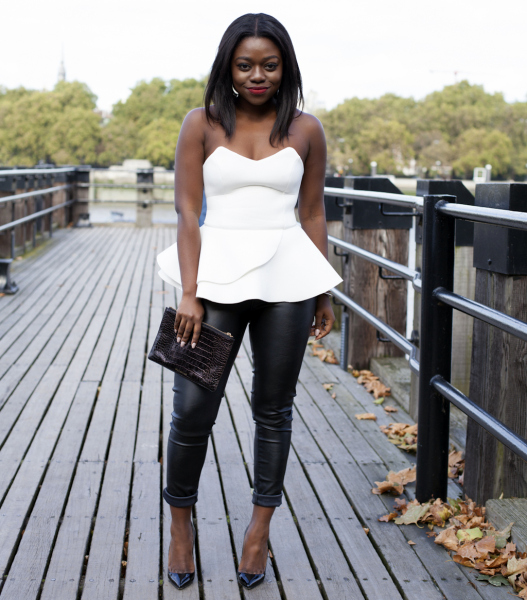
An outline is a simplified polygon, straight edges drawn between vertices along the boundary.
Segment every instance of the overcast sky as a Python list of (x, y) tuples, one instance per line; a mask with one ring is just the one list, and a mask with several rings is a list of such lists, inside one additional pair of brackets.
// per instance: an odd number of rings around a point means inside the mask
[(9, 88), (20, 86), (36, 89), (50, 89), (55, 85), (63, 46), (67, 79), (84, 81), (98, 97), (98, 107), (109, 110), (116, 101), (126, 99), (131, 88), (141, 79), (202, 77), (208, 73), (222, 34), (231, 21), (247, 12), (265, 12), (278, 18), (289, 31), (298, 57), (306, 95), (313, 92), (328, 109), (350, 97), (377, 97), (387, 92), (419, 98), (456, 80), (465, 79), (483, 85), (488, 92), (502, 91), (508, 101), (527, 100), (526, 0), (505, 0), (489, 3), (473, 0), (401, 0), (346, 0), (299, 1), (277, 0), (193, 0), (126, 0), (16, 0), (1, 3), (0, 66), (0, 84)]

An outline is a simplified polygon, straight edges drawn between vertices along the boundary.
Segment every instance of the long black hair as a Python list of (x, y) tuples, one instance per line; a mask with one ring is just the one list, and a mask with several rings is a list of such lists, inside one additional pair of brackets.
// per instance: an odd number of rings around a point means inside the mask
[[(291, 39), (286, 29), (276, 18), (264, 13), (248, 13), (238, 18), (229, 25), (220, 42), (204, 94), (204, 103), (207, 120), (222, 124), (228, 139), (233, 135), (236, 123), (235, 108), (235, 98), (232, 87), (233, 83), (231, 68), (232, 57), (237, 46), (245, 37), (264, 37), (270, 39), (280, 50), (283, 62), (283, 72), (278, 95), (275, 95), (277, 112), (276, 120), (270, 135), (270, 142), (272, 146), (277, 137), (279, 142), (288, 137), (289, 128), (295, 115), (297, 106), (304, 103), (301, 75)], [(212, 115), (210, 107), (213, 102), (216, 114)]]

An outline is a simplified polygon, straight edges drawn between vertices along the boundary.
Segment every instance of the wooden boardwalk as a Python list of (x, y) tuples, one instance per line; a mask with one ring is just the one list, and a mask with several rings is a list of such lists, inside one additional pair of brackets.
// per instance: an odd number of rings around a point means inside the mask
[[(199, 581), (183, 591), (175, 590), (164, 578), (169, 539), (169, 507), (160, 499), (165, 480), (163, 456), (170, 424), (172, 375), (146, 359), (165, 306), (175, 306), (174, 290), (157, 277), (156, 254), (176, 240), (174, 228), (93, 227), (58, 231), (43, 250), (15, 264), (14, 278), (21, 288), (17, 295), (0, 297), (0, 573), (0, 600), (89, 600), (226, 599), (252, 598), (266, 600), (429, 599), (476, 600), (509, 597), (504, 590), (475, 583), (475, 573), (452, 562), (447, 552), (426, 536), (425, 529), (378, 522), (378, 517), (392, 510), (393, 497), (372, 495), (374, 480), (383, 480), (388, 471), (409, 467), (411, 458), (388, 442), (378, 425), (393, 420), (349, 374), (312, 356), (308, 345), (297, 390), (293, 440), (285, 483), (285, 499), (272, 520), (266, 583), (250, 592), (239, 589), (235, 573), (241, 552), (243, 532), (250, 517), (254, 426), (249, 405), (252, 371), (250, 345), (247, 336), (236, 360), (213, 433), (193, 515), (197, 529), (196, 560)], [(376, 412), (378, 422), (355, 420), (357, 412)], [(334, 382), (335, 400), (321, 385)], [(413, 422), (400, 409), (396, 421)]]

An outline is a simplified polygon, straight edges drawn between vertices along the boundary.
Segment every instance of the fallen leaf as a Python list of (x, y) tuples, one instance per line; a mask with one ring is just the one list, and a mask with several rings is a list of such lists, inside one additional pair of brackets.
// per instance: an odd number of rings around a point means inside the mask
[(371, 413), (359, 413), (361, 414), (356, 414), (355, 417), (359, 420), (377, 420), (377, 418), (375, 414)]
[(523, 571), (527, 571), (527, 558), (519, 559), (513, 557), (508, 560), (506, 568), (506, 575), (508, 576), (523, 572)]
[(510, 536), (511, 530), (513, 523), (510, 523), (506, 528), (500, 531), (494, 531), (490, 530), (486, 532), (486, 535), (493, 536), (496, 541), (496, 548), (500, 549), (506, 547), (507, 541)]
[(410, 467), (397, 472), (390, 471), (387, 476), (387, 480), (392, 482), (402, 484), (400, 485), (405, 485), (408, 483), (416, 481), (416, 467)]
[(489, 575), (480, 575), (476, 579), (480, 581), (486, 581), (492, 585), (497, 586), (506, 585), (510, 585), (508, 580), (500, 574), (500, 575), (489, 576)]
[(398, 412), (398, 409), (396, 407), (389, 405), (388, 405), (384, 407), (384, 410), (388, 413), (393, 413)]
[(324, 389), (329, 390), (331, 390), (333, 388), (334, 384), (332, 383), (324, 383), (323, 385)]
[(445, 529), (438, 534), (434, 541), (437, 544), (442, 545), (449, 550), (457, 552), (459, 545), (459, 541), (456, 535), (455, 531), (455, 527), (450, 527)]
[(495, 539), (491, 536), (485, 536), (477, 542), (476, 542), (475, 546), (479, 553), (484, 556), (490, 554), (494, 553), (496, 549), (495, 546)]
[(396, 512), (393, 512), (378, 518), (378, 521), (383, 522), (389, 522), (391, 521), (398, 516)]
[(403, 493), (404, 489), (402, 485), (398, 483), (395, 483), (390, 481), (376, 482), (378, 487), (372, 489), (372, 493), (378, 495), (385, 493), (391, 493), (395, 495), (399, 495)]
[(374, 401), (375, 406), (376, 405), (382, 405), (385, 399), (382, 395), (381, 397)]
[(369, 534), (370, 529), (368, 528), (363, 527), (364, 532), (367, 534)]
[(425, 515), (429, 508), (430, 504), (429, 502), (422, 505), (414, 505), (410, 506), (406, 512), (401, 516), (394, 520), (396, 524), (401, 525), (417, 524), (420, 518)]
[(409, 545), (416, 545), (416, 543), (410, 540), (408, 542)]
[(336, 392), (335, 392), (331, 394), (332, 399), (335, 399), (336, 397)]
[(458, 531), (456, 535), (461, 542), (467, 541), (471, 541), (475, 539), (483, 538), (483, 533), (479, 527), (469, 529), (462, 529)]

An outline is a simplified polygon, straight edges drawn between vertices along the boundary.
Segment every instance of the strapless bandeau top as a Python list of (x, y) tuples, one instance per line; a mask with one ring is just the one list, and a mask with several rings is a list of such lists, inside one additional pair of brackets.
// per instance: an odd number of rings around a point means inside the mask
[[(303, 161), (296, 151), (289, 146), (262, 160), (253, 160), (220, 146), (208, 157), (203, 166), (203, 174), (207, 208), (205, 219), (200, 229), (201, 246), (197, 276), (197, 297), (204, 298), (220, 303), (235, 303), (250, 299), (260, 299), (270, 302), (299, 301), (321, 294), (344, 281), (309, 237), (296, 219), (294, 211), (304, 171)], [(157, 255), (160, 277), (170, 285), (182, 289), (177, 242)]]

